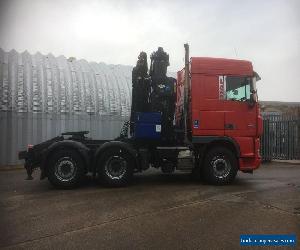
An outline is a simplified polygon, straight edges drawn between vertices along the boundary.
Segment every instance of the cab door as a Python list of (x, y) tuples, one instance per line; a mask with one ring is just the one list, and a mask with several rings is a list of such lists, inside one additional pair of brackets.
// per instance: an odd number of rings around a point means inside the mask
[(257, 114), (256, 115), (257, 110), (254, 105), (250, 105), (250, 94), (251, 84), (252, 78), (245, 76), (226, 76), (224, 79), (225, 83), (224, 98), (224, 132), (225, 136), (234, 137), (251, 137), (252, 142), (252, 137), (256, 136), (256, 129), (257, 124), (256, 120)]

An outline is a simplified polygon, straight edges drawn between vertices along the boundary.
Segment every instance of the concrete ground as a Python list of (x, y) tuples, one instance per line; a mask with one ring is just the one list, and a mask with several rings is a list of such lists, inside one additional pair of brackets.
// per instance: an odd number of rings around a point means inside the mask
[(105, 188), (95, 181), (87, 180), (80, 188), (73, 190), (54, 190), (47, 180), (40, 181), (36, 172), (34, 181), (25, 181), (25, 171), (21, 170), (7, 171), (0, 171), (0, 248), (19, 249), (168, 249), (241, 249), (239, 242), (240, 234), (297, 234), (297, 246), (300, 250), (300, 165), (276, 163), (262, 165), (253, 175), (240, 173), (235, 183), (229, 186), (211, 186), (191, 180), (190, 175), (182, 173), (177, 173), (173, 175), (164, 175), (154, 170), (135, 176), (134, 182), (131, 186), (123, 188)]

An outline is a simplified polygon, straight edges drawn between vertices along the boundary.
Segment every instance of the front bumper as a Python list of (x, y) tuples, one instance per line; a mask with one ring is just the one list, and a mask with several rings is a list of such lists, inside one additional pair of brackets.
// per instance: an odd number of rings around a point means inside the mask
[(260, 168), (259, 167), (261, 163), (261, 159), (260, 157), (256, 157), (254, 158), (239, 158), (239, 169), (244, 172), (250, 172), (258, 168)]
[(259, 167), (261, 163), (260, 146), (260, 140), (259, 138), (255, 138), (254, 141), (254, 152), (253, 156), (247, 157), (240, 157), (239, 160), (239, 169), (244, 172), (251, 172)]

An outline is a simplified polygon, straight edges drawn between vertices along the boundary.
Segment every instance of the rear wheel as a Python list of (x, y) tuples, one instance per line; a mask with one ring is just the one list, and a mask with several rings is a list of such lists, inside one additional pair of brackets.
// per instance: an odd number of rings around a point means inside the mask
[(60, 188), (66, 188), (66, 189), (75, 187), (79, 184), (82, 179), (84, 175), (84, 163), (80, 155), (74, 150), (69, 149), (66, 149), (55, 152), (51, 157), (47, 169), (48, 179), (53, 186)]
[(207, 154), (204, 161), (204, 165), (202, 171), (201, 171), (203, 176), (206, 181), (212, 184), (222, 185), (231, 183), (235, 179), (238, 169), (238, 164), (237, 159), (231, 150), (221, 146), (217, 147), (211, 149)]
[(131, 156), (127, 151), (120, 148), (112, 148), (105, 151), (102, 155), (98, 162), (98, 174), (101, 180), (106, 184), (110, 186), (123, 186), (129, 184), (132, 178), (133, 174), (134, 166), (134, 162)]

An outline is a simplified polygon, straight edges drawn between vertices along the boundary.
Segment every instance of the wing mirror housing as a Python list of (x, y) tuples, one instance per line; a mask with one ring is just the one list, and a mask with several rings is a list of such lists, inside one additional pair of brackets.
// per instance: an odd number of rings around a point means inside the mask
[(256, 100), (256, 91), (252, 91), (254, 92), (251, 92), (249, 101), (248, 102), (248, 103), (251, 108), (255, 106)]

